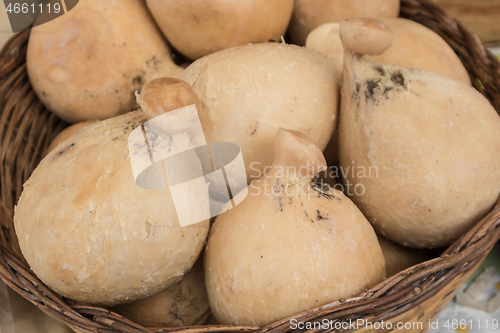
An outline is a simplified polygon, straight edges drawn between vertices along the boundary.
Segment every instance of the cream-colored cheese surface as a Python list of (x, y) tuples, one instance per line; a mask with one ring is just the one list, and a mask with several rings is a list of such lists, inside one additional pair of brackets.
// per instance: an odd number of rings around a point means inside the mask
[(317, 52), (293, 45), (277, 43), (268, 43), (241, 46), (211, 54), (196, 61), (183, 72), (180, 78), (192, 85), (202, 104), (200, 119), (208, 142), (230, 142), (238, 144), (241, 148), (247, 172), (247, 176), (252, 179), (259, 177), (266, 166), (270, 166), (273, 160), (272, 143), (279, 127), (299, 131), (310, 136), (320, 148), (324, 149), (333, 133), (337, 118), (340, 86), (338, 68), (331, 58)]
[(73, 300), (102, 305), (112, 305), (150, 296), (165, 289), (179, 280), (195, 261), (204, 245), (209, 226), (207, 221), (181, 228), (169, 190), (147, 190), (136, 185), (132, 171), (128, 147), (128, 135), (144, 121), (145, 117), (142, 111), (136, 111), (88, 126), (66, 140), (44, 158), (26, 183), (15, 212), (15, 225), (23, 255), (37, 276), (56, 292)]

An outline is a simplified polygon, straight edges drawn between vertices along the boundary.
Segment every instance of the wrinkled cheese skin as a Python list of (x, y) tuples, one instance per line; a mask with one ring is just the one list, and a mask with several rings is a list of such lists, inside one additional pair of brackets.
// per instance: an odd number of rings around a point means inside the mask
[(209, 225), (208, 221), (185, 227), (180, 227), (169, 190), (148, 190), (136, 186), (131, 166), (128, 145), (128, 137), (132, 130), (145, 122), (143, 111), (136, 111), (88, 126), (78, 132), (59, 145), (44, 158), (26, 183), (15, 212), (15, 227), (23, 254), (35, 274), (54, 291), (75, 301), (108, 306), (135, 300), (158, 293), (178, 281), (193, 264), (201, 251), (207, 236)]
[(340, 86), (340, 76), (339, 69), (331, 58), (314, 51), (292, 45), (276, 43), (267, 43), (241, 46), (211, 54), (196, 61), (185, 70), (179, 78), (191, 84), (201, 101), (203, 110), (200, 114), (200, 120), (208, 142), (232, 142), (240, 146), (249, 180), (257, 179), (262, 175), (264, 168), (271, 165), (273, 160), (272, 143), (279, 127), (299, 131), (310, 136), (321, 149), (325, 148), (333, 133), (337, 120)]
[(383, 255), (373, 228), (352, 201), (341, 192), (331, 189), (322, 192), (312, 184), (310, 179), (268, 178), (264, 177), (249, 186), (249, 193), (245, 200), (233, 209), (217, 217), (211, 231), (207, 245), (204, 264), (207, 289), (212, 312), (219, 323), (242, 325), (265, 325), (287, 317), (340, 299), (356, 296), (385, 279), (385, 265)]
[[(342, 98), (339, 128), (340, 165), (345, 171), (349, 168), (355, 172), (347, 172), (344, 181), (365, 189), (361, 195), (353, 194), (351, 198), (381, 235), (406, 246), (421, 248), (433, 248), (447, 246), (460, 237), (489, 212), (498, 198), (500, 191), (500, 118), (487, 99), (476, 90), (464, 83), (433, 72), (371, 62), (363, 59), (361, 55), (351, 55), (346, 50), (343, 77)], [(369, 177), (359, 174), (358, 170), (375, 168), (378, 172)]]
[[(31, 30), (26, 57), (27, 72), (35, 93), (42, 103), (59, 117), (68, 122), (73, 123), (89, 120), (110, 118), (138, 108), (134, 94), (144, 84), (154, 78), (166, 76), (177, 77), (183, 70), (172, 61), (170, 48), (155, 23), (142, 0), (80, 0), (78, 4), (67, 13), (51, 21), (35, 27)], [(49, 14), (46, 10), (41, 16)]]

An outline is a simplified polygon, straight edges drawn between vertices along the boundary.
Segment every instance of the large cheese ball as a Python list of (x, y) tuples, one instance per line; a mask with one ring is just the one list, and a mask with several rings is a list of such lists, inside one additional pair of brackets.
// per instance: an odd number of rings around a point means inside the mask
[[(341, 169), (350, 171), (343, 174), (344, 184), (359, 188), (349, 196), (372, 224), (379, 234), (404, 246), (419, 248), (437, 248), (450, 245), (468, 231), (492, 209), (500, 194), (500, 118), (488, 100), (479, 92), (467, 84), (433, 72), (373, 62), (363, 58), (358, 51), (365, 50), (371, 56), (377, 48), (366, 49), (367, 41), (380, 42), (385, 45), (391, 34), (382, 35), (380, 31), (390, 31), (388, 26), (379, 21), (363, 19), (354, 19), (341, 22), (340, 35), (345, 46), (349, 46), (351, 52), (345, 51), (339, 131), (339, 153)], [(350, 36), (364, 37), (356, 39)]]
[(333, 132), (337, 117), (339, 99), (340, 79), (339, 69), (331, 58), (320, 53), (293, 45), (277, 43), (267, 43), (242, 46), (218, 52), (199, 59), (187, 68), (179, 78), (191, 84), (199, 97), (203, 108), (200, 118), (208, 142), (233, 142), (241, 147), (248, 177), (254, 179), (259, 177), (266, 166), (271, 165), (273, 158), (272, 143), (279, 127), (296, 130), (309, 135), (321, 149), (325, 148)]
[(144, 112), (137, 111), (88, 126), (81, 130), (59, 145), (44, 158), (26, 183), (15, 212), (15, 227), (23, 255), (36, 275), (53, 290), (65, 297), (81, 302), (109, 306), (142, 298), (158, 293), (177, 282), (196, 260), (205, 242), (209, 226), (207, 221), (184, 227), (180, 226), (169, 189), (153, 190), (141, 188), (135, 183), (129, 155), (128, 142), (129, 134), (145, 120)]
[(105, 119), (130, 111), (138, 107), (135, 98), (134, 91), (140, 89), (144, 83), (156, 77), (171, 76), (177, 77), (183, 69), (173, 63), (169, 47), (143, 2), (139, 0), (80, 0), (77, 6), (66, 14), (32, 29), (28, 45), (26, 62), (29, 78), (35, 92), (42, 103), (58, 116), (66, 121), (73, 123), (86, 120)]
[(96, 122), (95, 120), (90, 120), (88, 121), (80, 122), (67, 127), (58, 134), (53, 140), (47, 149), (46, 152), (47, 153), (53, 150), (60, 143), (64, 141), (85, 127), (92, 124)]
[(359, 17), (372, 17), (376, 18), (395, 17), (399, 16), (400, 4), (400, 0), (305, 0), (295, 0), (293, 12), (289, 28), (289, 32), (293, 42), (303, 46), (310, 31), (325, 23), (332, 22), (339, 22), (350, 18)]
[(233, 209), (218, 216), (211, 230), (205, 254), (204, 263), (207, 292), (214, 317), (220, 324), (247, 325), (266, 325), (289, 316), (344, 298), (354, 297), (383, 280), (385, 275), (384, 258), (375, 233), (371, 225), (350, 199), (341, 192), (314, 182), (317, 172), (326, 169), (326, 162), (319, 149), (310, 138), (302, 133), (280, 129), (274, 143), (275, 158), (272, 167), (266, 175), (251, 184), (246, 199)]
[(293, 10), (293, 0), (240, 0), (236, 1), (218, 0), (147, 0), (147, 4), (160, 28), (175, 48), (189, 58), (196, 59), (214, 52), (232, 47), (246, 44), (267, 42), (271, 39), (279, 41), (285, 33)]

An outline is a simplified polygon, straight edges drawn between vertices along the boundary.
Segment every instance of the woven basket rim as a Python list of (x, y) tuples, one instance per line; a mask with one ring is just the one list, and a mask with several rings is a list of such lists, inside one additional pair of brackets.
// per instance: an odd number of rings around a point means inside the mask
[[(445, 251), (441, 256), (412, 267), (405, 270), (356, 297), (331, 303), (281, 320), (265, 327), (218, 325), (192, 326), (183, 328), (145, 328), (106, 309), (94, 306), (76, 304), (68, 300), (63, 300), (40, 281), (21, 258), (3, 244), (0, 244), (0, 278), (10, 287), (54, 318), (80, 330), (92, 332), (171, 332), (176, 331), (191, 332), (219, 332), (223, 331), (256, 332), (284, 332), (290, 330), (290, 320), (295, 319), (299, 322), (309, 322), (320, 321), (324, 319), (344, 321), (353, 318), (364, 318), (369, 317), (372, 322), (391, 319), (429, 300), (455, 278), (468, 272), (479, 263), (500, 238), (500, 199), (491, 212)], [(429, 0), (401, 0), (401, 17), (409, 18), (426, 26), (443, 37), (459, 56), (470, 75), (474, 86), (490, 101), (496, 110), (500, 113), (500, 64), (495, 56), (484, 48), (476, 35), (450, 16), (440, 7)], [(22, 83), (16, 74), (26, 69), (25, 64), (26, 44), (30, 34), (28, 30), (13, 36), (4, 46), (0, 52), (0, 138), (0, 148), (4, 145), (5, 129), (12, 120), (6, 113), (7, 108), (12, 106), (11, 86)], [(14, 197), (14, 203), (21, 190), (17, 184), (16, 190), (9, 191), (12, 186), (4, 180), (4, 174), (9, 167), (9, 159), (6, 155), (7, 148), (3, 147), (0, 151), (1, 160), (0, 167), (1, 184), (0, 189), (2, 196), (0, 208), (7, 213), (11, 211), (4, 201), (7, 195)], [(43, 114), (39, 122), (48, 121), (60, 131), (65, 125), (40, 106), (35, 110)], [(52, 140), (48, 135), (43, 142), (32, 148), (37, 158), (41, 159), (41, 153)], [(0, 234), (0, 242), (9, 244), (9, 240)], [(24, 170), (24, 176), (17, 176), (25, 179), (30, 170)]]

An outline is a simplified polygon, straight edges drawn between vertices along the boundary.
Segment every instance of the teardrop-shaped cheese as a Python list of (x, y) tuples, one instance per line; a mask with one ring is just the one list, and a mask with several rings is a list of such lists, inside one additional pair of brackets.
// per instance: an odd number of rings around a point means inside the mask
[[(492, 208), (500, 193), (500, 118), (486, 98), (467, 84), (436, 73), (403, 67), (372, 62), (347, 49), (344, 58), (341, 111), (339, 127), (340, 164), (345, 172), (344, 181), (363, 189), (351, 194), (352, 199), (375, 227), (376, 231), (392, 240), (404, 245), (421, 248), (446, 246), (461, 236)], [(341, 23), (340, 29), (358, 29), (353, 19)], [(372, 169), (371, 176), (360, 171)]]
[(199, 59), (188, 67), (180, 77), (191, 85), (200, 99), (203, 110), (199, 115), (208, 142), (230, 142), (238, 144), (241, 148), (249, 180), (258, 179), (265, 168), (271, 165), (273, 160), (272, 143), (279, 127), (300, 131), (310, 136), (320, 148), (324, 149), (333, 133), (337, 119), (340, 86), (338, 69), (332, 59), (317, 52), (293, 45), (274, 43), (241, 46), (214, 53)]
[(211, 230), (205, 256), (205, 271), (207, 290), (212, 311), (218, 322), (226, 324), (249, 325), (265, 325), (288, 316), (343, 298), (355, 296), (383, 280), (385, 273), (384, 258), (373, 228), (355, 205), (341, 192), (315, 182), (315, 174), (327, 167), (320, 150), (309, 137), (299, 132), (280, 129), (274, 142), (275, 160), (267, 174), (249, 186), (249, 192), (244, 201), (231, 210), (218, 216)]

